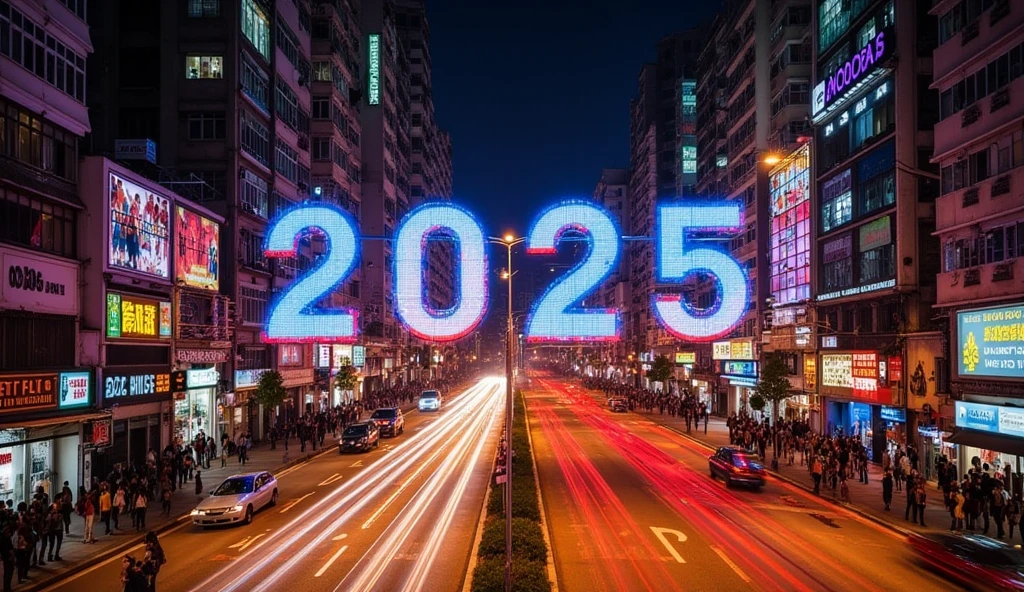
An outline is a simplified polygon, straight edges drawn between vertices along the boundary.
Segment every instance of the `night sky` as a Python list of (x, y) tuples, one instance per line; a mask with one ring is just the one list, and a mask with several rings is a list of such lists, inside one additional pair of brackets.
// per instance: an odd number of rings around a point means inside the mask
[(452, 134), (455, 200), (468, 206), (479, 215), (488, 232), (497, 235), (510, 228), (521, 236), (544, 205), (559, 198), (590, 195), (604, 167), (627, 167), (629, 156), (629, 101), (635, 93), (637, 76), (643, 64), (654, 60), (656, 41), (671, 33), (711, 21), (719, 1), (644, 0), (637, 2), (562, 0), (523, 0), (516, 2), (481, 2), (474, 0), (428, 0), (427, 14), (430, 24), (435, 109), (439, 125)]

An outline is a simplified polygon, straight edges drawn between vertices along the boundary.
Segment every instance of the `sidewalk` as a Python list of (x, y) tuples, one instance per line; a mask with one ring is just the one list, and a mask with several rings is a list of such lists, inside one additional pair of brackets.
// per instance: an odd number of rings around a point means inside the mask
[[(150, 500), (146, 517), (146, 529), (137, 532), (133, 527), (130, 515), (119, 518), (120, 530), (111, 530), (111, 535), (106, 535), (105, 527), (97, 521), (93, 532), (98, 542), (91, 544), (83, 544), (84, 518), (73, 514), (69, 534), (65, 535), (60, 552), (63, 561), (30, 568), (28, 583), (13, 586), (15, 590), (40, 590), (62, 579), (114, 556), (120, 555), (136, 545), (141, 544), (146, 531), (153, 531), (159, 534), (181, 524), (198, 502), (195, 492), (195, 481), (187, 482), (172, 494), (170, 515), (161, 514), (161, 500)], [(304, 453), (300, 451), (299, 440), (294, 437), (290, 438), (288, 452), (284, 450), (283, 441), (278, 441), (276, 450), (271, 450), (269, 442), (254, 445), (249, 454), (249, 460), (242, 466), (236, 456), (229, 457), (225, 467), (221, 469), (219, 457), (212, 462), (209, 469), (201, 469), (204, 498), (227, 477), (238, 473), (262, 471), (278, 472), (311, 459), (325, 452), (333, 450), (337, 440), (328, 432), (322, 448), (315, 450), (308, 444)]]

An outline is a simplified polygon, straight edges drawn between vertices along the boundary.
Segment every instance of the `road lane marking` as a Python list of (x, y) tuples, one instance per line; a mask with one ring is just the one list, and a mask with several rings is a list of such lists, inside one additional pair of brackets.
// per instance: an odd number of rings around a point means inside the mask
[(651, 530), (678, 563), (686, 563), (686, 562), (665, 535), (671, 533), (675, 537), (678, 542), (682, 543), (687, 541), (687, 536), (682, 532), (675, 530), (666, 528), (651, 526)]
[(343, 533), (341, 534), (336, 536), (332, 538), (332, 541), (338, 541), (342, 540), (347, 537), (347, 533)]
[(358, 468), (363, 466), (361, 460), (357, 461), (356, 461), (349, 467), (352, 468)]
[(315, 575), (314, 577), (321, 577), (341, 555), (347, 550), (348, 546), (346, 545), (340, 548), (324, 565)]
[(752, 584), (752, 580), (730, 559), (726, 555), (723, 550), (718, 547), (712, 546), (711, 549), (742, 579), (748, 584)]
[(261, 533), (251, 537), (248, 536), (244, 539), (238, 543), (229, 546), (228, 549), (238, 549), (238, 553), (244, 552), (248, 547), (254, 543), (260, 538), (266, 535), (266, 533)]
[(343, 476), (337, 473), (335, 473), (317, 485), (320, 486), (325, 486), (330, 484), (343, 478)]
[(291, 501), (278, 512), (282, 514), (288, 511), (294, 507), (308, 497), (312, 496), (316, 492), (311, 492), (301, 497)]

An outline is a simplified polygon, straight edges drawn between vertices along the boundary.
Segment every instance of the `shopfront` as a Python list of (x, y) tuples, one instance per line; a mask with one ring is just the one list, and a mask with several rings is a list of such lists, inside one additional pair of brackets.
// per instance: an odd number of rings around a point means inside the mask
[(904, 446), (906, 441), (906, 409), (892, 407), (892, 393), (887, 381), (886, 363), (877, 352), (858, 351), (820, 354), (820, 392), (825, 397), (826, 427), (828, 434), (855, 438), (867, 449), (869, 458), (874, 462), (881, 463), (883, 451), (892, 447), (889, 437), (902, 438)]
[[(1021, 474), (1024, 469), (1024, 407), (1010, 405), (1022, 401), (1004, 400), (1000, 404), (960, 401), (955, 401), (955, 424), (958, 429), (947, 440), (957, 445), (957, 460), (960, 473), (965, 473), (972, 469), (983, 470), (987, 464), (990, 472), (1011, 473), (1014, 492), (1021, 492)], [(984, 397), (993, 401), (999, 399), (994, 397)]]
[(712, 356), (715, 373), (720, 377), (719, 387), (725, 393), (726, 403), (726, 409), (719, 410), (732, 414), (750, 413), (749, 400), (754, 393), (754, 388), (757, 382), (757, 374), (756, 349), (752, 340), (746, 339), (714, 342), (712, 348)]
[(930, 425), (919, 425), (917, 429), (920, 443), (919, 458), (921, 471), (927, 480), (933, 481), (937, 480), (936, 467), (936, 461), (944, 456), (948, 462), (956, 463), (961, 477), (965, 471), (959, 471), (959, 467), (963, 466), (957, 460), (957, 445), (949, 441), (951, 433), (940, 430), (938, 426)]
[(220, 378), (219, 372), (212, 368), (172, 372), (171, 377), (173, 396), (173, 437), (176, 444), (181, 444), (193, 441), (200, 433), (219, 441), (221, 435), (228, 428), (218, 410), (217, 389)]
[(289, 399), (302, 401), (301, 413), (316, 413), (324, 411), (328, 408), (329, 402), (327, 392), (315, 387), (315, 377), (313, 368), (296, 368), (279, 370), (283, 380), (283, 385), (289, 392)]
[(93, 373), (86, 370), (72, 370), (64, 372), (49, 372), (0, 375), (0, 501), (12, 500), (14, 505), (29, 500), (38, 486), (51, 495), (60, 490), (65, 480), (74, 488), (88, 479), (87, 467), (83, 467), (80, 449), (84, 423), (107, 417), (91, 409), (94, 398)]
[(117, 464), (128, 463), (140, 466), (145, 463), (147, 452), (152, 449), (157, 456), (169, 442), (168, 420), (171, 397), (171, 371), (169, 367), (158, 366), (150, 367), (112, 367), (103, 368), (99, 385), (101, 407), (111, 411), (111, 443), (107, 446), (99, 447), (92, 453), (94, 473), (106, 476)]

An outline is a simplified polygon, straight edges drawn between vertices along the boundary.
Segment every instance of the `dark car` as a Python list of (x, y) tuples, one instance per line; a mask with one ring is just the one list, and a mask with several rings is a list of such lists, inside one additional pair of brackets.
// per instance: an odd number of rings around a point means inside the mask
[(404, 433), (404, 417), (400, 408), (379, 408), (374, 411), (370, 417), (370, 421), (376, 424), (380, 431), (382, 436), (396, 436)]
[(610, 401), (610, 407), (613, 412), (628, 412), (628, 405), (626, 399), (615, 398)]
[(748, 453), (739, 448), (733, 447), (721, 447), (709, 459), (710, 474), (713, 479), (721, 475), (728, 487), (734, 483), (749, 485), (755, 487), (762, 487), (765, 483), (765, 474), (764, 467), (753, 459)]
[(380, 432), (376, 424), (371, 421), (352, 424), (345, 428), (338, 446), (339, 448), (339, 454), (348, 451), (367, 451), (379, 447)]
[(1024, 560), (1019, 551), (1004, 543), (984, 536), (941, 534), (927, 538), (915, 535), (909, 537), (909, 542), (917, 551), (924, 562), (951, 580), (968, 589), (1019, 590), (1024, 589)]

